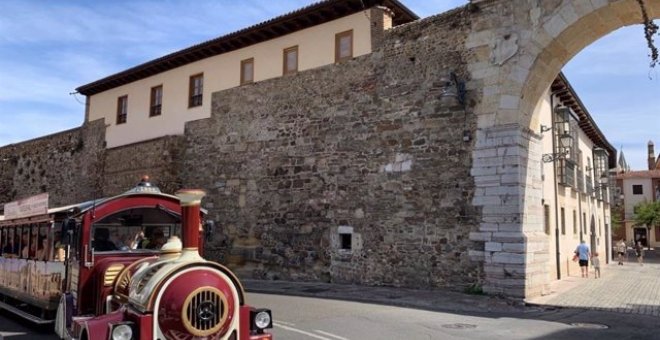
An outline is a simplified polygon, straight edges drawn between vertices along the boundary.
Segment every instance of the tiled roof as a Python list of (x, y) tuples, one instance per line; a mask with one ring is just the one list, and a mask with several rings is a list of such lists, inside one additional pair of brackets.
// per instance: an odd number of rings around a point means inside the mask
[(633, 171), (617, 174), (617, 179), (624, 179), (645, 178), (660, 178), (660, 170), (647, 170), (643, 171)]
[(616, 150), (607, 140), (596, 124), (588, 111), (577, 95), (576, 91), (572, 87), (562, 72), (560, 73), (554, 81), (551, 87), (552, 94), (557, 95), (565, 106), (569, 107), (578, 115), (579, 119), (578, 123), (580, 127), (594, 143), (595, 145), (607, 150), (609, 157), (608, 162), (609, 168), (616, 168)]
[(398, 25), (417, 20), (418, 16), (397, 0), (324, 0), (263, 22), (158, 58), (118, 73), (79, 87), (75, 89), (80, 93), (88, 96), (188, 64), (210, 57), (242, 48), (301, 30), (356, 13), (365, 9), (380, 5), (388, 8), (394, 12), (393, 25)]

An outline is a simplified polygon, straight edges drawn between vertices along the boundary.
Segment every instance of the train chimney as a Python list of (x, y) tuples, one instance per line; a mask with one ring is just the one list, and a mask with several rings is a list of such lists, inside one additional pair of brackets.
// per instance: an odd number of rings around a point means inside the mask
[(654, 170), (656, 167), (656, 161), (654, 149), (654, 145), (653, 141), (649, 141), (648, 144), (648, 170)]
[(199, 247), (200, 217), (200, 209), (201, 199), (205, 196), (205, 192), (203, 190), (195, 189), (183, 189), (176, 192), (176, 195), (180, 200), (182, 212), (182, 221), (183, 251), (193, 251), (197, 252)]

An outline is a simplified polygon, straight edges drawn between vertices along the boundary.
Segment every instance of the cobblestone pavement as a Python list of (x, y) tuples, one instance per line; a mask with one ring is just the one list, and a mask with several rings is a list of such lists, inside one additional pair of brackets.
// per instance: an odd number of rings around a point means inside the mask
[(660, 263), (646, 263), (642, 266), (636, 263), (628, 262), (621, 267), (614, 261), (602, 269), (604, 275), (599, 279), (594, 279), (592, 268), (588, 279), (573, 276), (554, 282), (551, 286), (552, 293), (545, 296), (526, 300), (528, 304), (613, 311), (623, 313), (630, 313), (654, 316), (660, 316)]

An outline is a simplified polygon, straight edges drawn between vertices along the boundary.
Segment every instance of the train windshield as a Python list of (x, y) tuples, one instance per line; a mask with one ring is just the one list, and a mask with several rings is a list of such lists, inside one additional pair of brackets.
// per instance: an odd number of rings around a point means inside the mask
[(181, 238), (181, 220), (178, 214), (166, 210), (155, 208), (141, 208), (122, 211), (106, 217), (92, 225), (91, 246), (95, 252), (122, 251), (158, 251), (167, 241), (169, 237), (174, 236)]

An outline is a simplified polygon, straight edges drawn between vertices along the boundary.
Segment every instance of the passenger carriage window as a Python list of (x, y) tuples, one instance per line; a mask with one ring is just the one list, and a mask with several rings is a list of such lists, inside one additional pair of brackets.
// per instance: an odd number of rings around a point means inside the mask
[(142, 208), (117, 213), (107, 217), (94, 224), (92, 228), (92, 242), (91, 246), (95, 252), (124, 251), (158, 251), (167, 241), (169, 237), (174, 235), (181, 237), (180, 217), (164, 210), (155, 208)]
[(7, 228), (6, 233), (6, 237), (3, 246), (3, 253), (2, 251), (4, 257), (16, 257), (19, 252), (19, 247), (18, 238), (16, 232), (16, 228), (12, 227), (11, 228)]
[(41, 261), (47, 261), (51, 259), (50, 253), (51, 249), (50, 241), (48, 235), (48, 226), (44, 223), (39, 226), (37, 235), (36, 252), (36, 260)]
[(6, 229), (0, 229), (0, 255), (3, 255), (6, 244)]
[(26, 226), (25, 227), (19, 228), (21, 237), (20, 238), (20, 257), (24, 259), (25, 259), (29, 258), (30, 246), (30, 234), (29, 232), (30, 228)]
[(7, 230), (6, 228), (0, 230), (0, 255), (4, 256), (5, 254), (5, 250), (7, 246), (8, 242), (7, 235)]

